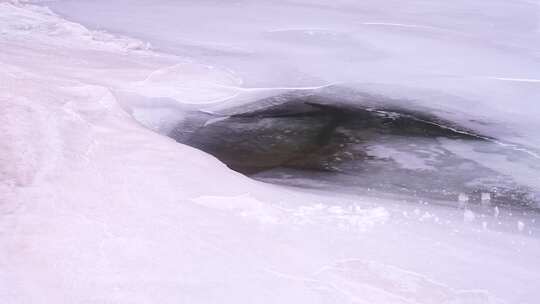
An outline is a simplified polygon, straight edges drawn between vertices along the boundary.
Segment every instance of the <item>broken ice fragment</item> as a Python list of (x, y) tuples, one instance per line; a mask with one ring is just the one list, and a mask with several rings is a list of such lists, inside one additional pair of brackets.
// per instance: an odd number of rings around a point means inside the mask
[(462, 208), (467, 204), (469, 200), (469, 196), (467, 194), (461, 193), (458, 196), (459, 207), (460, 206)]
[(481, 200), (482, 204), (489, 204), (491, 200), (491, 194), (489, 193), (481, 193)]
[(475, 217), (474, 211), (473, 213), (471, 210), (465, 210), (464, 213), (464, 221), (466, 222), (470, 222), (474, 221)]
[(522, 221), (518, 221), (517, 223), (517, 227), (520, 232), (522, 232), (525, 226), (525, 225)]

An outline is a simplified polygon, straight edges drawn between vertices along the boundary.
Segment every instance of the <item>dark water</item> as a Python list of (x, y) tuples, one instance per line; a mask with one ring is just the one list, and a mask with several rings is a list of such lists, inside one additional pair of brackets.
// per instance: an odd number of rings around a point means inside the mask
[(481, 193), (489, 193), (492, 202), (529, 205), (535, 202), (528, 188), (520, 185), (511, 178), (482, 165), (474, 160), (456, 154), (446, 147), (454, 143), (477, 149), (494, 148), (490, 138), (430, 114), (389, 107), (364, 107), (336, 102), (324, 103), (310, 95), (284, 99), (278, 103), (263, 107), (238, 109), (227, 115), (217, 115), (195, 112), (177, 126), (169, 135), (174, 139), (214, 155), (234, 170), (264, 181), (306, 187), (339, 187), (345, 191), (360, 192), (368, 190), (402, 194), (414, 197), (455, 200), (460, 194), (467, 194), (471, 201), (480, 201)]

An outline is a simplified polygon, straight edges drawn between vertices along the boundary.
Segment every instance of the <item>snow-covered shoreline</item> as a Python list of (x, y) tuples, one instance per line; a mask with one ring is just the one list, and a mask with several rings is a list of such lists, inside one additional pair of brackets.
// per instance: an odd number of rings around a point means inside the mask
[(153, 132), (134, 118), (136, 106), (165, 103), (173, 99), (190, 107), (230, 98), (242, 84), (236, 74), (182, 57), (155, 52), (138, 40), (89, 30), (81, 25), (67, 21), (42, 7), (14, 2), (0, 2), (0, 303), (388, 303), (534, 303), (540, 294), (532, 283), (538, 281), (540, 245), (535, 214), (516, 214), (490, 209), (485, 213), (389, 200), (295, 190), (256, 182), (232, 171), (211, 156)]

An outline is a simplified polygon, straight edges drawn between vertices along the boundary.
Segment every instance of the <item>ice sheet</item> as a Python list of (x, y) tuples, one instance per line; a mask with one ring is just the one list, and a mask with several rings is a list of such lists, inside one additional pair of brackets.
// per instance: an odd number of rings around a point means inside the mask
[[(356, 81), (388, 84), (385, 94), (402, 94), (394, 84), (445, 91), (479, 103), (466, 108), (440, 99), (432, 107), (457, 108), (481, 115), (490, 104), (489, 117), (518, 133), (507, 133), (536, 148), (538, 141), (533, 134), (537, 83), (483, 78), (490, 77), (537, 79), (534, 9), (537, 3), (520, 1), (434, 2), (389, 2), (383, 7), (375, 1), (360, 5), (355, 1), (324, 2), (176, 1), (84, 1), (49, 3), (55, 9), (94, 28), (104, 28), (143, 40), (89, 30), (41, 8), (3, 0), (0, 7), (0, 303), (442, 303), (535, 303), (540, 296), (537, 286), (540, 248), (537, 214), (518, 212), (479, 205), (448, 208), (429, 201), (415, 202), (312, 191), (301, 191), (255, 182), (227, 169), (223, 164), (205, 153), (179, 144), (148, 129), (137, 120), (137, 111), (153, 102), (165, 108), (188, 107), (227, 98), (231, 79), (243, 79), (242, 87), (317, 86), (330, 81)], [(150, 74), (187, 64), (189, 73), (178, 72), (174, 77), (144, 82)], [(459, 32), (467, 48), (432, 33), (433, 27)], [(333, 45), (334, 41), (355, 46), (379, 42), (359, 54)], [(456, 59), (437, 53), (447, 49), (447, 53), (472, 51)], [(193, 81), (187, 90), (176, 88), (177, 79)], [(201, 66), (214, 66), (217, 72), (206, 72)], [(288, 53), (290, 40), (300, 43)], [(147, 50), (146, 40), (158, 51)], [(324, 33), (312, 30), (324, 24)], [(164, 55), (161, 50), (182, 55)], [(371, 61), (382, 54), (385, 60)], [(326, 48), (304, 46), (325, 44)], [(348, 41), (349, 34), (360, 40)]]

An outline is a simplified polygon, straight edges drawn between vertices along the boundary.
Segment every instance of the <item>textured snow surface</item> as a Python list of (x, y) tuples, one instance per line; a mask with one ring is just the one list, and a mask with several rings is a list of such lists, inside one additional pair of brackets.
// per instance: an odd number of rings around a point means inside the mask
[[(538, 86), (538, 29), (533, 16), (538, 3), (530, 1), (501, 1), (447, 4), (443, 2), (415, 2), (419, 7), (388, 1), (383, 8), (376, 2), (342, 1), (323, 2), (109, 1), (55, 2), (55, 10), (63, 8), (94, 27), (107, 20), (107, 29), (143, 40), (92, 30), (58, 16), (45, 8), (14, 1), (0, 3), (0, 303), (491, 303), (536, 303), (540, 293), (534, 282), (540, 281), (540, 247), (537, 214), (511, 211), (487, 205), (455, 208), (429, 202), (409, 203), (399, 200), (302, 191), (259, 183), (234, 172), (209, 155), (166, 138), (144, 126), (155, 124), (156, 131), (169, 126), (176, 110), (213, 105), (240, 96), (269, 93), (251, 88), (284, 87), (314, 87), (337, 81), (369, 81), (375, 91), (385, 88), (385, 94), (410, 94), (431, 88), (456, 89), (449, 95), (476, 101), (462, 111), (480, 115), (487, 108), (499, 120), (492, 132), (508, 125), (507, 139), (537, 150), (540, 142), (534, 132)], [(313, 60), (353, 54), (338, 47), (329, 49), (335, 42), (366, 50), (355, 54), (370, 72), (362, 75), (357, 68), (345, 69), (347, 61), (321, 61), (308, 70), (301, 64)], [(468, 36), (439, 41), (439, 48), (417, 52), (440, 28), (461, 33), (465, 28)], [(457, 39), (469, 47), (454, 63), (451, 50)], [(354, 19), (357, 26), (367, 29), (363, 40), (346, 23)], [(298, 43), (287, 57), (275, 43)], [(498, 8), (477, 19), (474, 13), (493, 6)], [(306, 45), (324, 45), (324, 56)], [(338, 22), (345, 10), (359, 14)], [(207, 58), (216, 53), (223, 54), (223, 61), (215, 62)], [(391, 43), (376, 45), (374, 40), (391, 38)], [(453, 108), (443, 99), (436, 107)], [(452, 14), (432, 15), (439, 8)], [(408, 58), (392, 57), (399, 52), (407, 54)], [(260, 45), (258, 39), (278, 41)], [(224, 33), (223, 20), (231, 27)], [(402, 73), (394, 73), (400, 61)], [(448, 55), (434, 53), (447, 49)]]

